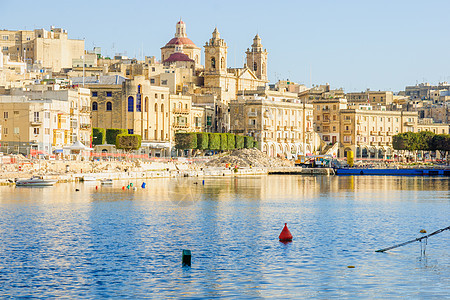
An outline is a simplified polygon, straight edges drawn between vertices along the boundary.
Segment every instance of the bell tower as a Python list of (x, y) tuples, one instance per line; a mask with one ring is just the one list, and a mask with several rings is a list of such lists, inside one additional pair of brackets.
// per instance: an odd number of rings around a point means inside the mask
[(205, 51), (205, 73), (210, 74), (226, 74), (227, 70), (227, 45), (224, 39), (220, 39), (220, 34), (216, 27), (212, 34), (212, 38), (204, 45)]
[(262, 48), (261, 39), (257, 33), (253, 40), (253, 44), (251, 45), (251, 49), (247, 49), (246, 54), (246, 60), (248, 68), (252, 70), (260, 80), (267, 81), (267, 50)]

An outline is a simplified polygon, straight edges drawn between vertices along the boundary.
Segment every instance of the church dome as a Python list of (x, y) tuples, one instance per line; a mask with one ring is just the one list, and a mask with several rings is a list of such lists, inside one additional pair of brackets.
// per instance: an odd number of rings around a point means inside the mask
[(190, 59), (188, 55), (187, 55), (183, 53), (178, 52), (171, 54), (167, 59), (162, 62), (164, 63), (169, 62), (186, 61), (190, 61), (194, 62), (194, 60)]
[(176, 38), (172, 38), (166, 45), (166, 46), (177, 45), (192, 46), (196, 47), (196, 46), (189, 38), (185, 37), (174, 37)]

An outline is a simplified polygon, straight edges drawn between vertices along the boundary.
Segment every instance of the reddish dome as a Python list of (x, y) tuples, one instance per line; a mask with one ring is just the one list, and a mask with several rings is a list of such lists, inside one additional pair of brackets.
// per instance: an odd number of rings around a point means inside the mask
[(181, 19), (177, 24), (185, 24)]
[(185, 37), (180, 37), (182, 38), (176, 37), (174, 38), (172, 38), (166, 45), (166, 46), (173, 45), (187, 45), (196, 46), (189, 38)]
[(187, 55), (183, 53), (178, 52), (171, 54), (167, 59), (162, 62), (168, 62), (185, 61), (191, 61), (193, 62), (195, 60), (190, 59), (188, 55)]

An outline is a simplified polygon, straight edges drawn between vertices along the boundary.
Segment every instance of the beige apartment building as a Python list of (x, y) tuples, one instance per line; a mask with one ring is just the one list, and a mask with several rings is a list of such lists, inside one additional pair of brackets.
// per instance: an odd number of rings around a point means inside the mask
[(27, 155), (32, 150), (37, 150), (49, 155), (56, 150), (62, 152), (63, 147), (71, 145), (74, 141), (79, 141), (89, 147), (91, 133), (90, 120), (90, 91), (86, 89), (68, 89), (58, 90), (57, 86), (35, 85), (24, 91), (23, 89), (10, 90), (8, 94), (0, 96), (0, 124), (2, 128), (1, 147), (1, 152), (15, 152)]
[(303, 103), (297, 98), (297, 94), (293, 93), (264, 90), (257, 90), (255, 91), (245, 91), (237, 99), (230, 102), (231, 127), (231, 132), (238, 134), (253, 136), (259, 143), (259, 149), (271, 157), (279, 156), (291, 159), (296, 157), (301, 154), (314, 153), (320, 147), (320, 138), (313, 130), (313, 105)]
[(437, 134), (449, 134), (449, 124), (447, 123), (435, 123), (433, 119), (434, 118), (424, 118), (422, 119), (418, 119), (417, 130), (417, 132), (426, 131), (428, 131)]
[(79, 40), (69, 39), (67, 31), (61, 28), (50, 27), (50, 31), (43, 29), (36, 29), (32, 31), (22, 30), (0, 30), (0, 49), (4, 55), (8, 55), (13, 61), (19, 61), (26, 62), (31, 65), (37, 64), (44, 68), (48, 68), (57, 72), (64, 68), (72, 68), (72, 59), (78, 59), (84, 55), (84, 40)]
[(394, 99), (393, 92), (389, 91), (372, 91), (368, 90), (364, 92), (361, 92), (347, 93), (346, 96), (348, 103), (364, 103), (374, 105), (384, 105), (384, 106), (392, 104)]

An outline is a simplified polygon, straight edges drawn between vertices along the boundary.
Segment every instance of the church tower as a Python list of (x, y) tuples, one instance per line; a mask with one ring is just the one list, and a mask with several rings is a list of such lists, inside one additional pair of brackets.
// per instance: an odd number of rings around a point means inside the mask
[(260, 80), (267, 81), (267, 53), (266, 49), (263, 50), (261, 42), (261, 39), (257, 33), (253, 40), (252, 49), (247, 49), (246, 54), (246, 60), (248, 68), (252, 70)]
[(212, 34), (212, 38), (204, 45), (205, 51), (205, 74), (227, 74), (227, 46), (224, 40), (220, 38), (220, 34), (216, 27)]

